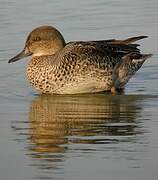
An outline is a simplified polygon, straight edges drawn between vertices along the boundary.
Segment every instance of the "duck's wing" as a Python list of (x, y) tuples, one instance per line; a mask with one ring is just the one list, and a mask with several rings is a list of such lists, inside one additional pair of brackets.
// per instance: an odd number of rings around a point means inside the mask
[(111, 71), (117, 63), (121, 60), (123, 56), (132, 52), (138, 53), (139, 55), (140, 50), (137, 48), (138, 44), (131, 44), (131, 42), (135, 42), (137, 40), (144, 38), (146, 38), (146, 36), (141, 36), (137, 37), (134, 37), (123, 40), (117, 40), (113, 39), (109, 40), (91, 41), (87, 41), (71, 42), (67, 44), (59, 54), (60, 58), (58, 57), (59, 60), (63, 62), (72, 61), (73, 63), (77, 61), (84, 62), (86, 62), (92, 65), (94, 65), (100, 69), (107, 69), (107, 68)]
[(134, 36), (136, 37), (132, 37), (122, 40), (111, 39), (109, 40), (93, 41), (91, 42), (96, 43), (96, 46), (100, 47), (98, 48), (103, 48), (104, 50), (104, 48), (108, 51), (112, 53), (122, 53), (123, 51), (124, 55), (127, 54), (128, 54), (132, 52), (140, 52), (140, 50), (138, 48), (139, 44), (131, 44), (137, 41), (148, 37), (149, 36)]

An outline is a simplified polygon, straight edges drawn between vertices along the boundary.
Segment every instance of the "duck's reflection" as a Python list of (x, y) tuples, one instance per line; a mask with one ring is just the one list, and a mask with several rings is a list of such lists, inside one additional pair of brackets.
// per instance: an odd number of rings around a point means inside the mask
[(42, 95), (36, 98), (32, 101), (29, 113), (29, 121), (31, 141), (32, 142), (31, 151), (36, 153), (39, 152), (48, 152), (57, 153), (66, 151), (70, 144), (84, 143), (89, 144), (108, 143), (112, 143), (121, 140), (116, 137), (122, 137), (131, 136), (141, 132), (141, 129), (137, 126), (136, 118), (141, 110), (141, 103), (142, 97), (134, 96), (127, 96), (123, 95), (117, 96), (110, 96), (103, 94), (95, 94), (91, 95), (65, 96), (50, 96)]

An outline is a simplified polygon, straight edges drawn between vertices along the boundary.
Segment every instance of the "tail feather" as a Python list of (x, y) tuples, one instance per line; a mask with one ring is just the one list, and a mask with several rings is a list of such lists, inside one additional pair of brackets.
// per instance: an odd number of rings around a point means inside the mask
[(133, 42), (149, 37), (147, 36), (138, 36), (134, 37), (128, 38), (122, 41), (122, 43), (127, 44), (133, 43)]
[(140, 60), (145, 60), (151, 57), (153, 55), (151, 54), (143, 54), (132, 52), (122, 57), (123, 60), (129, 60), (127, 59), (134, 60), (136, 61), (142, 59)]
[[(131, 37), (124, 40), (113, 40), (112, 44), (126, 44), (127, 45), (139, 40), (149, 37), (147, 36), (137, 36), (135, 37)], [(135, 44), (135, 46), (140, 46), (136, 44)]]
[(134, 59), (132, 60), (133, 62), (144, 61), (152, 56), (152, 54), (141, 54), (138, 56), (134, 56), (130, 58)]
[(142, 58), (146, 60), (146, 59), (150, 58), (153, 54), (142, 54)]

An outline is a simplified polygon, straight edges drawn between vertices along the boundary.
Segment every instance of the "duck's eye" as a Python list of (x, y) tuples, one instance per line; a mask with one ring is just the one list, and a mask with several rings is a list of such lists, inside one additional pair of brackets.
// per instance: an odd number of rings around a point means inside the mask
[(37, 37), (34, 38), (33, 41), (41, 41), (41, 38), (37, 36)]

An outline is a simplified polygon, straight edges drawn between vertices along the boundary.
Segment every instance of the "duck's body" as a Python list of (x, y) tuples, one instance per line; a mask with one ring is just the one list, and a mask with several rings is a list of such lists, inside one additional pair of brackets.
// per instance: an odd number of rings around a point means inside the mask
[(27, 77), (32, 86), (38, 90), (43, 93), (56, 94), (66, 94), (87, 93), (91, 93), (103, 91), (108, 91), (114, 88), (117, 89), (123, 88), (130, 78), (136, 73), (143, 63), (150, 55), (141, 55), (138, 48), (136, 44), (130, 44), (135, 41), (146, 37), (147, 36), (142, 36), (130, 38), (125, 40), (112, 40), (76, 42), (71, 42), (66, 44), (62, 36), (56, 29), (49, 26), (43, 26), (45, 27), (40, 27), (32, 31), (27, 40), (24, 50), (18, 55), (10, 60), (9, 62), (13, 62), (17, 60), (26, 55), (33, 55), (32, 59), (29, 61), (27, 69)]

